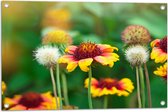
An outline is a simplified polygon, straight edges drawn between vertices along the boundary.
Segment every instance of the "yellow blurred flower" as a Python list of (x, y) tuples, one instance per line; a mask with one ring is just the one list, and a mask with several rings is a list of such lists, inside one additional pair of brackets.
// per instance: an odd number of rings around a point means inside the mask
[(9, 104), (9, 108), (6, 110), (48, 110), (59, 109), (56, 106), (56, 102), (54, 97), (51, 94), (51, 92), (48, 92), (41, 94), (33, 92), (30, 92), (26, 93), (22, 95), (15, 95), (13, 98), (9, 98), (7, 96), (4, 100), (4, 104)]
[(65, 44), (70, 45), (72, 43), (72, 39), (68, 33), (62, 30), (53, 30), (55, 31), (51, 31), (46, 34), (42, 40), (42, 44), (47, 44), (51, 43), (60, 44)]
[(80, 69), (85, 72), (87, 72), (89, 71), (89, 67), (92, 63), (94, 61), (101, 63), (103, 65), (110, 65), (108, 66), (113, 67), (114, 63), (115, 62), (119, 60), (119, 56), (115, 53), (114, 54), (114, 50), (118, 50), (118, 48), (110, 46), (111, 45), (101, 44), (96, 44), (89, 42), (86, 42), (82, 43), (78, 46), (68, 46), (65, 50), (66, 54), (61, 57), (60, 58), (58, 62), (61, 63), (65, 63), (67, 64), (67, 68), (68, 72), (72, 72), (79, 64)]
[(155, 75), (163, 77), (167, 79), (167, 61), (165, 64), (157, 68), (158, 69), (154, 71), (154, 73)]
[(6, 89), (6, 85), (4, 81), (2, 81), (2, 95), (5, 93)]
[[(133, 84), (131, 80), (127, 78), (124, 78), (120, 80), (109, 78), (105, 78), (101, 79), (98, 81), (97, 79), (93, 78), (91, 80), (91, 91), (92, 97), (99, 97), (105, 95), (113, 95), (115, 94), (119, 96), (128, 96), (131, 92), (132, 94), (132, 92), (134, 88)], [(87, 88), (88, 88), (89, 79), (87, 78), (84, 83), (86, 89)]]
[(70, 22), (71, 14), (69, 11), (70, 10), (64, 9), (49, 9), (45, 12), (44, 17), (42, 21), (42, 26), (45, 27), (49, 27), (53, 26), (51, 27), (56, 27), (64, 30), (68, 30), (70, 28), (71, 24)]
[(167, 36), (162, 39), (155, 39), (155, 40), (151, 42), (151, 47), (153, 48), (151, 54), (151, 59), (154, 59), (155, 61), (155, 63), (164, 63), (167, 59)]

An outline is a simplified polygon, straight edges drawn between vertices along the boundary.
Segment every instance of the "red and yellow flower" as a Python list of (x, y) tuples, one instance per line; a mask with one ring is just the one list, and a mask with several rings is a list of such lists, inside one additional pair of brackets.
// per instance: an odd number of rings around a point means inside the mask
[(78, 46), (70, 46), (65, 49), (66, 54), (61, 57), (60, 56), (59, 63), (65, 63), (67, 64), (67, 68), (66, 68), (68, 71), (69, 72), (73, 71), (79, 64), (80, 69), (85, 72), (87, 72), (89, 71), (89, 67), (93, 62), (94, 61), (101, 63), (103, 65), (110, 65), (108, 66), (113, 67), (114, 63), (115, 62), (119, 60), (119, 56), (115, 53), (114, 54), (114, 50), (118, 50), (118, 48), (110, 46), (111, 45), (103, 44), (96, 44), (89, 42), (85, 42), (83, 43), (82, 43)]
[(41, 94), (33, 92), (30, 92), (26, 93), (22, 95), (16, 95), (12, 98), (10, 98), (6, 97), (4, 100), (4, 104), (8, 104), (9, 106), (8, 110), (48, 110), (57, 109), (55, 98), (51, 95), (51, 92), (49, 92)]
[(166, 79), (167, 79), (167, 63), (165, 63), (165, 64), (157, 68), (158, 69), (154, 71), (154, 74), (158, 76), (160, 76)]
[(167, 36), (162, 39), (155, 39), (155, 40), (151, 42), (151, 47), (153, 48), (151, 54), (151, 59), (154, 59), (155, 61), (155, 63), (164, 63), (167, 59)]
[[(132, 94), (132, 92), (134, 88), (133, 84), (131, 80), (127, 78), (124, 78), (120, 80), (109, 78), (105, 78), (101, 79), (98, 81), (97, 79), (93, 78), (91, 80), (91, 91), (92, 97), (99, 97), (105, 95), (113, 95), (115, 94), (119, 96), (128, 96), (131, 92)], [(85, 88), (88, 88), (89, 79), (87, 78), (84, 83), (85, 84)]]

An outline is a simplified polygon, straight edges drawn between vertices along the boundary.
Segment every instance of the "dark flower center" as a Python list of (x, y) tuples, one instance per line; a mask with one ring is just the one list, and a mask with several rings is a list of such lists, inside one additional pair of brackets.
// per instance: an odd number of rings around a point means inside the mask
[(165, 37), (161, 40), (160, 41), (159, 46), (163, 51), (167, 53), (167, 36)]
[(101, 54), (102, 53), (100, 49), (101, 48), (97, 48), (99, 47), (95, 44), (90, 42), (85, 42), (87, 43), (81, 43), (77, 49), (76, 50), (74, 54), (74, 57), (78, 60), (88, 58), (92, 58)]
[(120, 83), (118, 83), (118, 80), (114, 79), (116, 80), (113, 80), (109, 78), (105, 79), (101, 79), (98, 84), (97, 87), (101, 88), (101, 89), (105, 88), (110, 89), (113, 87), (115, 87), (120, 90), (124, 90), (123, 89)]
[(27, 108), (31, 108), (38, 107), (43, 101), (43, 100), (40, 94), (32, 92), (30, 92), (23, 94), (23, 95), (20, 100), (19, 103), (20, 104), (21, 104), (27, 107)]

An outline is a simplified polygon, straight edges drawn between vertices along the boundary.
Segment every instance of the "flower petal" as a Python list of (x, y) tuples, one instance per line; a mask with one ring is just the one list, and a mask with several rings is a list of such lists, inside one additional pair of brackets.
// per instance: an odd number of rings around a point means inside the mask
[(123, 78), (123, 79), (119, 81), (120, 87), (121, 85), (122, 90), (118, 89), (118, 93), (117, 91), (118, 96), (123, 96), (121, 95), (125, 96), (128, 96), (130, 92), (131, 94), (134, 88), (133, 84), (131, 80), (127, 78)]
[(17, 102), (20, 100), (21, 96), (19, 95), (15, 95), (14, 98), (10, 98), (6, 97), (4, 100), (4, 104), (9, 104), (11, 106), (19, 103)]
[(74, 54), (75, 50), (79, 47), (75, 46), (68, 46), (65, 50), (65, 52), (70, 54)]
[(85, 58), (87, 59), (83, 59), (78, 62), (79, 66), (80, 67), (82, 71), (87, 72), (89, 71), (89, 67), (87, 66), (90, 66), (93, 61), (93, 59), (91, 58)]
[(69, 63), (69, 62), (74, 60), (74, 57), (71, 55), (63, 55), (65, 56), (61, 56), (58, 61), (58, 63)]
[(160, 41), (160, 39), (155, 39), (155, 40), (150, 43), (152, 44), (150, 44), (152, 48), (155, 47), (155, 44), (157, 47)]
[(25, 106), (21, 105), (17, 105), (13, 107), (8, 110), (27, 110), (27, 108)]
[(72, 72), (78, 65), (77, 61), (73, 61), (69, 62), (66, 69), (69, 71), (67, 72)]
[(150, 55), (151, 59), (154, 59), (155, 61), (155, 63), (164, 63), (167, 59), (167, 53), (163, 52), (161, 49), (157, 48), (153, 48), (151, 53), (151, 57)]
[[(99, 83), (98, 82), (95, 78), (91, 78), (91, 85), (93, 86), (95, 86)], [(87, 78), (84, 83), (84, 87), (87, 88), (88, 88), (89, 80), (89, 78)]]
[(108, 53), (113, 52), (115, 50), (119, 51), (118, 50), (118, 48), (110, 46), (111, 45), (103, 44), (98, 44), (98, 46), (103, 53), (107, 52)]
[(108, 60), (103, 56), (98, 56), (94, 57), (95, 60), (103, 65), (107, 65), (108, 64)]

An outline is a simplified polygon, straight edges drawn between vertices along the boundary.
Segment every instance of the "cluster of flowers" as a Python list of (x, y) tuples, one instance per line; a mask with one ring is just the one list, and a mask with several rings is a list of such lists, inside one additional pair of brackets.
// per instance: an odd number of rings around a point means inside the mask
[(151, 60), (152, 58), (155, 62), (156, 63), (160, 63), (164, 64), (162, 65), (155, 70), (154, 73), (155, 75), (163, 77), (165, 79), (167, 79), (167, 36), (166, 36), (162, 39), (157, 39), (151, 42), (151, 47), (153, 48), (151, 54)]
[[(94, 97), (98, 97), (110, 95), (127, 96), (134, 91), (134, 87), (133, 83), (129, 78), (117, 79), (108, 77), (108, 78), (103, 77), (99, 79), (94, 79), (94, 72), (92, 75), (92, 68), (95, 63), (99, 63), (104, 66), (113, 67), (115, 62), (119, 61), (119, 55), (114, 51), (118, 51), (118, 48), (110, 45), (104, 44), (97, 44), (90, 42), (83, 42), (77, 46), (71, 44), (73, 43), (72, 38), (67, 31), (67, 27), (61, 24), (60, 28), (55, 28), (49, 31), (43, 35), (42, 42), (41, 46), (35, 50), (34, 54), (35, 58), (39, 64), (46, 66), (50, 71), (51, 77), (51, 81), (53, 86), (53, 90), (54, 96), (52, 96), (50, 92), (43, 93), (41, 94), (33, 92), (29, 92), (22, 95), (16, 95), (12, 98), (5, 97), (3, 101), (4, 105), (8, 103), (8, 106), (4, 106), (6, 110), (38, 110), (43, 109), (41, 110), (58, 109), (74, 109), (74, 107), (70, 106), (68, 102), (68, 96), (63, 96), (62, 98), (61, 86), (64, 87), (60, 82), (60, 67), (64, 68), (65, 66), (58, 66), (61, 64), (66, 64), (67, 71), (70, 72), (74, 71), (78, 66), (84, 72), (88, 72), (88, 78), (84, 82), (84, 87), (88, 89), (88, 98), (89, 108), (93, 108), (92, 104), (92, 100), (91, 96)], [(126, 58), (132, 66), (139, 67), (148, 61), (149, 52), (146, 46), (151, 40), (150, 35), (147, 29), (142, 26), (136, 25), (131, 25), (124, 30), (122, 34), (122, 39), (127, 45), (125, 52)], [(155, 63), (163, 63), (167, 60), (166, 55), (167, 57), (167, 37), (163, 38), (165, 39), (160, 40), (156, 40), (151, 43), (153, 49), (151, 55), (151, 59), (155, 59)], [(47, 11), (46, 17), (51, 17), (43, 20), (43, 25), (49, 24), (58, 26), (58, 23), (70, 22), (64, 18), (69, 18), (69, 14), (64, 10), (57, 10), (55, 11)], [(167, 72), (166, 69), (167, 65), (167, 61), (163, 66), (154, 71), (154, 74), (164, 77), (166, 77)], [(60, 18), (56, 18), (49, 16), (59, 12), (60, 13), (64, 12), (66, 17), (62, 16)], [(4, 95), (6, 88), (5, 83), (2, 83), (2, 94)], [(64, 107), (62, 101), (64, 100), (66, 105)], [(56, 71), (56, 78), (54, 75), (54, 71)], [(61, 13), (57, 15), (62, 15)], [(138, 104), (141, 105), (141, 102)], [(62, 28), (65, 27), (65, 29)]]
[[(150, 83), (148, 71), (146, 64), (147, 60), (148, 62), (149, 55), (149, 51), (147, 47), (148, 44), (151, 40), (150, 34), (148, 30), (144, 27), (139, 25), (131, 25), (127, 27), (126, 27), (124, 31), (122, 33), (122, 39), (123, 41), (126, 45), (125, 53), (127, 61), (134, 67), (136, 68), (137, 92), (138, 100), (138, 104), (140, 108), (143, 107), (145, 107), (145, 85), (144, 81), (145, 79), (144, 77), (142, 65), (144, 65), (144, 69), (146, 78), (146, 83), (148, 94), (148, 106), (151, 107), (152, 107), (151, 95), (150, 90)], [(167, 59), (167, 36), (166, 36), (162, 39), (157, 39), (151, 42), (152, 51), (150, 55), (150, 58), (155, 60), (155, 63), (164, 63), (164, 65), (159, 67), (159, 68), (153, 73), (164, 78), (167, 79), (167, 62), (165, 62)]]

